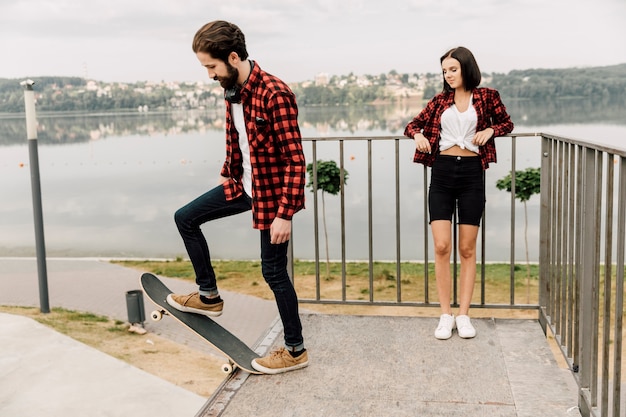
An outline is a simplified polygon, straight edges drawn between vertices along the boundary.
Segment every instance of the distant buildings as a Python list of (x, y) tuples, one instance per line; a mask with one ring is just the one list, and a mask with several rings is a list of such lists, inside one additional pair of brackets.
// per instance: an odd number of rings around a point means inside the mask
[(326, 86), (329, 84), (330, 78), (328, 73), (320, 73), (316, 75), (314, 80), (315, 86)]

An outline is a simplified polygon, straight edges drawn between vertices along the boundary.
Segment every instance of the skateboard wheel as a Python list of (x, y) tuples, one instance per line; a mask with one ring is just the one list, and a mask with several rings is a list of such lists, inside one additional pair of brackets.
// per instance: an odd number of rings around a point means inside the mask
[(161, 320), (163, 315), (161, 311), (155, 310), (156, 311), (152, 311), (151, 315), (151, 319), (154, 321), (159, 321)]
[(222, 372), (224, 372), (226, 374), (230, 374), (233, 372), (233, 368), (232, 364), (228, 363), (226, 363), (222, 365)]

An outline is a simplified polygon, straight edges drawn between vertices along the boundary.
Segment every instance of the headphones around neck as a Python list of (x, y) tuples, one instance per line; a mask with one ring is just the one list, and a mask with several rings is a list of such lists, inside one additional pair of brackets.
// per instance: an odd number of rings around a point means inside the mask
[(225, 100), (226, 100), (232, 104), (236, 104), (241, 103), (241, 98), (240, 89), (238, 86), (234, 86), (224, 90), (224, 96)]

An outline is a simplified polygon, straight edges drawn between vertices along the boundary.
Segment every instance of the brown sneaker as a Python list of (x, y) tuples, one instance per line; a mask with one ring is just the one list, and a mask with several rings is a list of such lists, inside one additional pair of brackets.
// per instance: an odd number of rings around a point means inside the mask
[(201, 301), (198, 291), (187, 295), (168, 294), (167, 299), (167, 303), (178, 310), (185, 312), (190, 312), (213, 317), (220, 316), (222, 313), (224, 301), (213, 304), (208, 304)]
[(258, 371), (268, 374), (276, 374), (303, 368), (308, 366), (308, 354), (306, 350), (299, 356), (295, 358), (284, 348), (279, 349), (274, 351), (268, 356), (262, 358), (254, 359), (252, 362), (252, 367)]

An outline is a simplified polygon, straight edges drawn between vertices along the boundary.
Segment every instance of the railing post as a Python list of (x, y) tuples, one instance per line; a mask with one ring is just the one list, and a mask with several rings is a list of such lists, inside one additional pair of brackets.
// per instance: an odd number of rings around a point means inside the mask
[(314, 194), (313, 192), (314, 224), (314, 237), (315, 259), (316, 287), (316, 300), (320, 300), (321, 296), (320, 281), (319, 249), (319, 227), (318, 204), (318, 199), (317, 156), (317, 143), (314, 139), (312, 143), (312, 155), (313, 159), (312, 163), (313, 175), (313, 186)]
[(551, 171), (552, 167), (551, 146), (551, 140), (542, 136), (540, 194), (540, 223), (539, 278), (539, 321), (545, 334), (547, 331), (547, 320), (546, 316), (549, 309), (550, 275), (550, 259), (549, 238), (551, 231)]
[(425, 164), (423, 167), (423, 210), (424, 214), (423, 219), (423, 233), (424, 267), (424, 303), (428, 304), (430, 303), (429, 290), (429, 254), (428, 250), (429, 238), (429, 222), (428, 199), (428, 168)]
[(614, 359), (613, 368), (613, 383), (612, 398), (613, 404), (612, 411), (614, 416), (620, 415), (621, 408), (620, 397), (622, 386), (622, 363), (623, 359), (622, 355), (623, 339), (623, 314), (618, 313), (624, 311), (624, 261), (626, 241), (626, 205), (623, 200), (626, 195), (626, 158), (620, 156), (619, 161), (619, 188), (618, 201), (620, 201), (618, 209), (617, 240), (617, 248), (615, 292), (615, 304), (614, 311), (616, 312), (614, 326), (614, 333), (613, 355)]
[(579, 311), (580, 324), (579, 341), (580, 362), (579, 381), (580, 392), (579, 405), (584, 415), (590, 415), (591, 410), (595, 405), (594, 401), (595, 383), (593, 377), (595, 364), (593, 360), (596, 341), (592, 336), (595, 332), (595, 326), (594, 319), (597, 314), (593, 311), (598, 307), (593, 303), (597, 298), (597, 290), (594, 277), (596, 260), (597, 244), (595, 230), (597, 213), (596, 206), (596, 150), (584, 148), (583, 153), (581, 176), (583, 180), (581, 193), (582, 197), (582, 223), (580, 240), (583, 245), (581, 252), (581, 274), (577, 278), (580, 290)]
[(345, 177), (344, 154), (344, 140), (339, 140), (340, 152), (340, 193), (341, 239), (341, 262), (342, 266), (341, 270), (342, 290), (342, 301), (347, 300), (347, 295), (346, 291), (347, 285), (346, 256), (346, 240), (345, 217)]
[(374, 280), (373, 263), (374, 265), (373, 256), (374, 258), (373, 251), (373, 181), (372, 174), (373, 170), (372, 151), (372, 139), (368, 138), (367, 141), (367, 153), (368, 169), (367, 196), (368, 206), (367, 210), (368, 214), (368, 248), (369, 282), (369, 301), (374, 302)]
[(516, 227), (515, 216), (516, 182), (516, 137), (511, 137), (512, 141), (511, 146), (512, 150), (511, 161), (511, 180), (510, 203), (510, 239), (511, 243), (510, 252), (510, 296), (509, 298), (511, 306), (515, 304), (515, 231)]
[(46, 260), (41, 191), (38, 154), (37, 139), (37, 126), (34, 95), (33, 87), (34, 83), (32, 80), (27, 80), (20, 83), (25, 87), (24, 95), (27, 135), (29, 150), (34, 219), (39, 285), (40, 309), (42, 313), (50, 313)]
[(604, 293), (602, 329), (602, 379), (600, 408), (603, 415), (608, 415), (609, 393), (610, 354), (611, 336), (610, 321), (611, 323), (612, 277), (613, 229), (614, 187), (614, 155), (610, 153), (607, 156), (606, 195), (605, 230), (604, 279)]
[(401, 213), (400, 208), (400, 161), (399, 156), (400, 152), (399, 145), (399, 138), (394, 141), (395, 149), (394, 147), (395, 161), (395, 194), (396, 236), (396, 302), (402, 302), (402, 294), (401, 257), (401, 226), (400, 217)]

